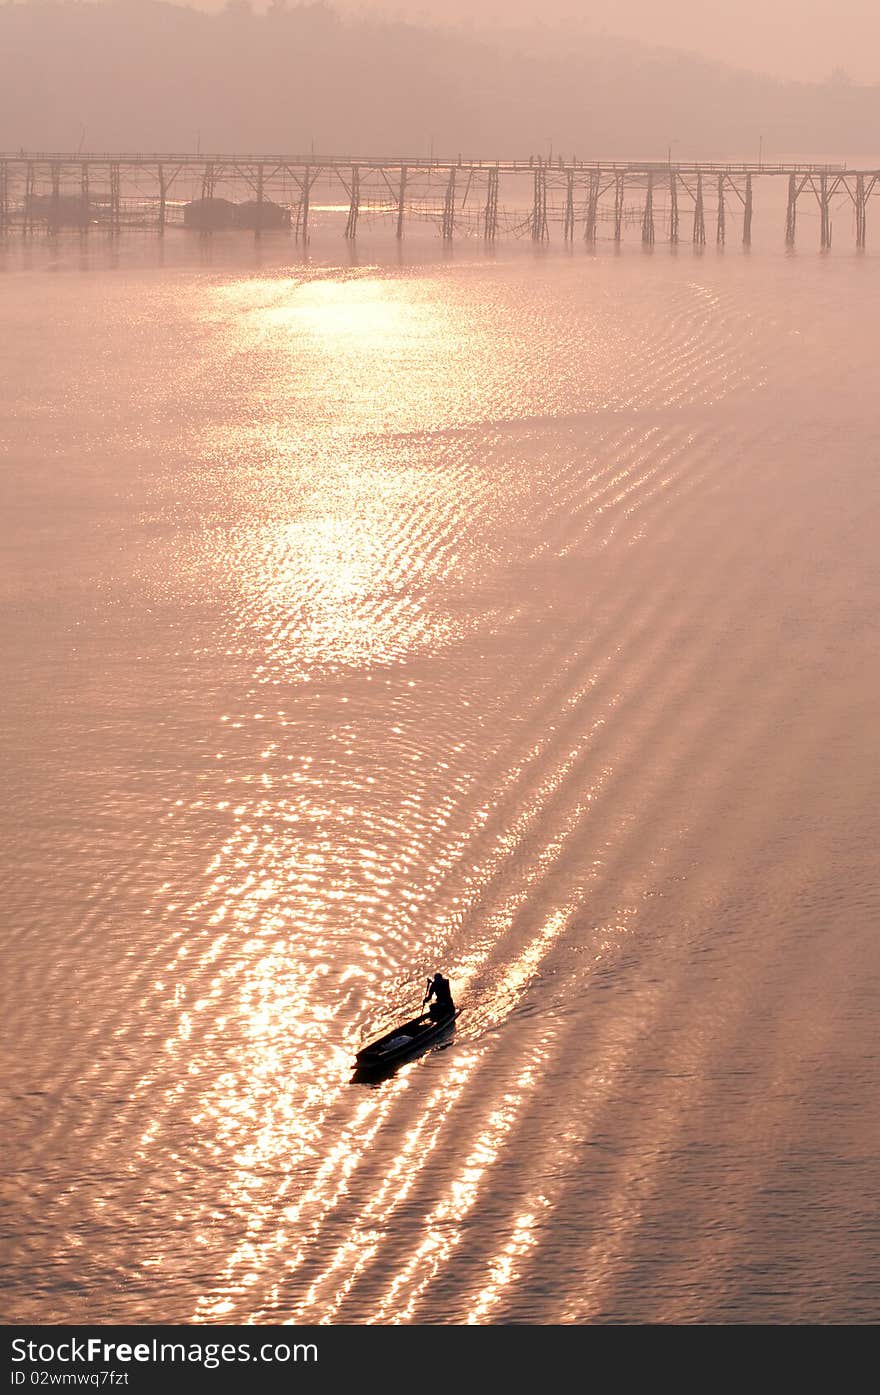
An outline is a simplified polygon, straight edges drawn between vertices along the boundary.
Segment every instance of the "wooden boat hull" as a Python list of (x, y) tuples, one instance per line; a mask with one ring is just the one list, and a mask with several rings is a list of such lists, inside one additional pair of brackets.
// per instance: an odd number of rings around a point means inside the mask
[(390, 1071), (407, 1061), (415, 1058), (431, 1047), (437, 1044), (452, 1027), (459, 1013), (459, 1008), (441, 1017), (433, 1017), (427, 1012), (389, 1032), (357, 1053), (355, 1063), (355, 1078), (366, 1078)]

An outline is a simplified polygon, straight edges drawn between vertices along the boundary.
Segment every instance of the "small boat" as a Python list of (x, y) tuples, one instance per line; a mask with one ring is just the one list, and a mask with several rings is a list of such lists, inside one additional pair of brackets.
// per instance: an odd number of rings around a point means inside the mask
[(392, 1069), (437, 1043), (452, 1026), (461, 1009), (453, 1008), (442, 1015), (433, 1015), (428, 1011), (406, 1023), (393, 1029), (385, 1035), (361, 1049), (356, 1055), (355, 1068), (356, 1076), (365, 1076)]

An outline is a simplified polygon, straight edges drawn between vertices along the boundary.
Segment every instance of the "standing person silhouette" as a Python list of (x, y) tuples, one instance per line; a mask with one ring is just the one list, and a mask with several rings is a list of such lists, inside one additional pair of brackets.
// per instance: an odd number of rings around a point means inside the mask
[[(430, 1013), (433, 1018), (443, 1017), (456, 1010), (451, 992), (450, 982), (439, 970), (428, 982), (427, 992), (423, 1001), (423, 1007), (430, 1002)], [(432, 998), (436, 1000), (431, 1002)]]

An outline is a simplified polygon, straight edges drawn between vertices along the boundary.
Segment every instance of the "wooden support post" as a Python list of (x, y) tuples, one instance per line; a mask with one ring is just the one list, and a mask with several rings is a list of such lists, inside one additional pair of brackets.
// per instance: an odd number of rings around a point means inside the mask
[(5, 232), (8, 226), (9, 218), (9, 192), (8, 165), (6, 160), (0, 160), (0, 233)]
[(615, 172), (615, 198), (614, 221), (614, 242), (620, 244), (622, 235), (622, 226), (624, 207), (624, 191), (625, 177), (623, 172)]
[(724, 174), (719, 172), (717, 183), (717, 211), (716, 234), (716, 245), (720, 247), (725, 245), (726, 234), (725, 219), (724, 186)]
[(669, 242), (674, 245), (678, 243), (679, 237), (678, 185), (678, 179), (676, 171), (670, 171), (669, 178), (669, 197), (670, 201), (669, 212)]
[(820, 189), (819, 193), (820, 209), (820, 243), (823, 250), (830, 249), (831, 242), (830, 195), (829, 197), (827, 174), (823, 172), (820, 176)]
[(397, 216), (396, 236), (399, 241), (403, 238), (405, 201), (407, 178), (407, 166), (402, 164), (400, 174)]
[(310, 202), (311, 170), (310, 165), (305, 166), (301, 205), (301, 233), (303, 242), (306, 246), (309, 241), (309, 220)]
[(694, 211), (693, 242), (695, 246), (703, 246), (706, 240), (703, 192), (702, 171), (698, 169)]
[(60, 225), (60, 165), (54, 161), (51, 166), (51, 210), (49, 224), (51, 231), (57, 232)]
[(796, 174), (792, 172), (789, 176), (785, 239), (786, 245), (791, 246), (795, 245), (796, 225), (796, 214), (798, 191)]
[(570, 169), (567, 173), (566, 198), (564, 220), (564, 241), (573, 243), (575, 224), (574, 197), (574, 171)]
[(22, 228), (23, 234), (31, 233), (33, 229), (34, 201), (35, 197), (35, 171), (33, 162), (29, 160), (26, 165), (25, 180), (25, 201)]
[(644, 246), (653, 246), (655, 238), (655, 233), (653, 215), (653, 187), (654, 175), (652, 170), (647, 173), (647, 181), (644, 210), (642, 224), (642, 242)]
[(585, 224), (585, 241), (590, 244), (595, 244), (597, 235), (598, 203), (599, 193), (600, 173), (598, 169), (590, 172), (586, 223)]
[(158, 170), (159, 194), (158, 227), (160, 236), (164, 236), (166, 220), (167, 187), (163, 165), (159, 163)]
[(118, 162), (112, 162), (110, 166), (110, 218), (111, 230), (115, 233), (120, 232), (121, 220), (121, 198), (120, 171)]
[(264, 165), (261, 161), (257, 168), (257, 187), (256, 191), (257, 195), (257, 204), (255, 226), (255, 233), (259, 236), (263, 229), (264, 213)]
[(83, 162), (81, 166), (80, 191), (80, 227), (84, 231), (88, 228), (90, 221), (90, 200), (89, 167), (87, 162)]
[(745, 186), (743, 220), (743, 244), (746, 248), (751, 246), (752, 219), (753, 207), (752, 173), (746, 173)]
[(444, 241), (451, 241), (454, 234), (455, 212), (455, 187), (456, 171), (455, 166), (451, 166), (449, 170), (448, 182), (445, 194), (441, 228), (441, 234)]
[(866, 219), (867, 203), (865, 189), (864, 174), (857, 174), (855, 203), (856, 219), (856, 244), (858, 249), (864, 249), (866, 245)]
[(497, 167), (489, 170), (488, 176), (487, 195), (484, 216), (484, 236), (487, 241), (495, 241), (497, 229), (499, 173)]
[(346, 239), (352, 240), (356, 237), (360, 200), (359, 177), (359, 166), (353, 165), (351, 171), (351, 189), (349, 211), (344, 235)]
[(533, 211), (532, 216), (532, 240), (537, 241), (544, 241), (547, 237), (546, 186), (546, 168), (541, 161), (534, 171)]

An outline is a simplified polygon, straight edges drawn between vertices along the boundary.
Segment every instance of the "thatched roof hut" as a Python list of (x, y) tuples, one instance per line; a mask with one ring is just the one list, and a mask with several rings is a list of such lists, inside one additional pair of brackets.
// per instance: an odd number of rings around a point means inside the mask
[(291, 226), (291, 214), (289, 209), (274, 202), (265, 200), (261, 203), (254, 200), (238, 204), (236, 208), (236, 226), (253, 230), (285, 229)]
[(51, 227), (85, 227), (95, 214), (88, 200), (79, 195), (55, 194), (37, 195), (32, 193), (26, 201), (26, 215), (31, 222), (44, 222)]
[(212, 231), (234, 227), (236, 223), (236, 205), (231, 201), (221, 198), (195, 199), (183, 207), (184, 226), (201, 231)]

